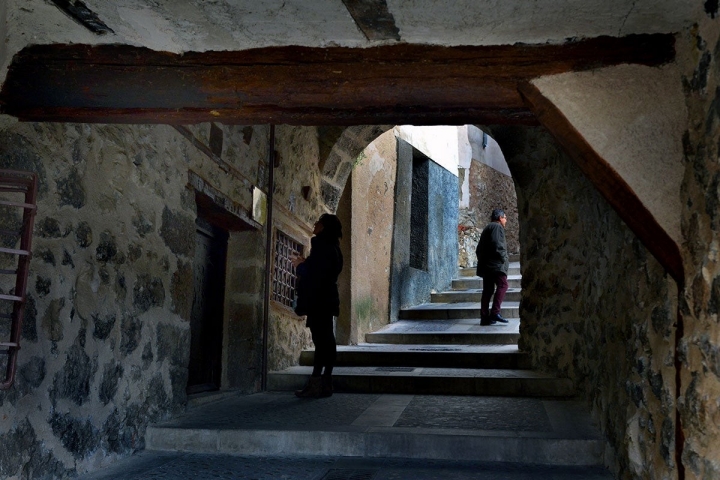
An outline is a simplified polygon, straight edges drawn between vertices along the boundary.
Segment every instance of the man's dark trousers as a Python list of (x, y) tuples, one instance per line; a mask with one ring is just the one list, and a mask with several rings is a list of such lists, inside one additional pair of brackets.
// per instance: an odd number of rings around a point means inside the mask
[[(502, 303), (508, 288), (507, 276), (501, 272), (488, 272), (483, 277), (483, 289), (481, 301), (481, 312), (483, 316), (500, 314)], [(488, 313), (491, 297), (493, 298), (492, 309)]]

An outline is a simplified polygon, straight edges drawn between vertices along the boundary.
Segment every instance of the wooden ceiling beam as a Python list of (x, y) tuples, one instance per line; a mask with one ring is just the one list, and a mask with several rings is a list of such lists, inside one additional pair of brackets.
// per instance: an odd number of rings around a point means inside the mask
[(516, 89), (521, 83), (540, 76), (626, 63), (661, 65), (674, 59), (674, 36), (657, 34), (622, 37), (602, 37), (556, 45), (526, 45), (471, 47), (443, 47), (400, 44), (363, 49), (343, 48), (276, 47), (233, 52), (213, 52), (174, 54), (127, 46), (52, 45), (27, 47), (14, 57), (0, 95), (0, 111), (23, 120), (113, 123), (189, 123), (216, 121), (230, 124), (283, 123), (300, 125), (413, 123), (417, 124), (506, 123), (537, 124), (534, 116)]

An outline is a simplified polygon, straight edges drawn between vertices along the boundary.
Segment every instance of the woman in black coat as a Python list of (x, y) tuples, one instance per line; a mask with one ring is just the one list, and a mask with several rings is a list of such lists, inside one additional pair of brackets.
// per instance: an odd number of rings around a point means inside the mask
[(336, 343), (333, 328), (333, 317), (339, 316), (339, 296), (337, 280), (343, 266), (343, 257), (339, 247), (339, 241), (342, 236), (342, 226), (336, 215), (324, 214), (315, 224), (311, 241), (311, 252), (307, 258), (297, 257), (291, 259), (299, 277), (298, 285), (296, 313), (300, 315), (307, 315), (306, 324), (310, 329), (315, 348), (313, 372), (305, 388), (295, 392), (298, 397), (319, 397), (332, 395), (332, 372), (336, 357)]

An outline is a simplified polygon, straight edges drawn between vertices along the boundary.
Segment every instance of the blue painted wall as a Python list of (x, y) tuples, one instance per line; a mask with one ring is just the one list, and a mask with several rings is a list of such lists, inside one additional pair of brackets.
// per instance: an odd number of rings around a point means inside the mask
[(395, 220), (393, 238), (390, 315), (391, 322), (397, 320), (399, 309), (430, 301), (430, 292), (447, 290), (457, 273), (458, 238), (457, 234), (458, 214), (458, 178), (454, 175), (430, 159), (428, 165), (427, 232), (427, 270), (410, 267), (412, 167), (414, 156), (423, 155), (402, 139), (397, 139), (397, 173), (395, 197)]

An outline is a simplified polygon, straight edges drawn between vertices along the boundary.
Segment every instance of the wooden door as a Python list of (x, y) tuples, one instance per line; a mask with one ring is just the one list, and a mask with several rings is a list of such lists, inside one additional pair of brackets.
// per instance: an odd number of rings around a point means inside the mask
[(220, 385), (225, 277), (225, 269), (228, 233), (199, 218), (196, 222), (196, 249), (194, 265), (194, 297), (190, 324), (191, 332), (191, 342), (187, 394), (220, 389)]

